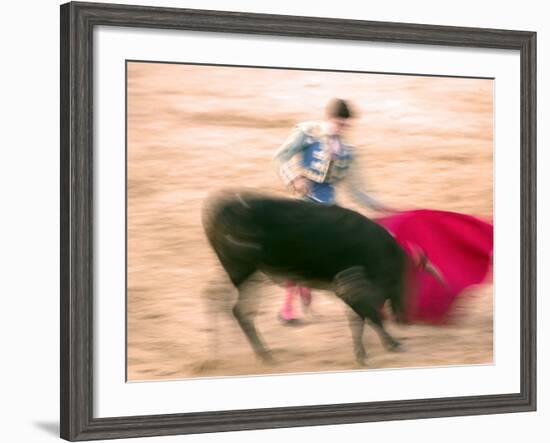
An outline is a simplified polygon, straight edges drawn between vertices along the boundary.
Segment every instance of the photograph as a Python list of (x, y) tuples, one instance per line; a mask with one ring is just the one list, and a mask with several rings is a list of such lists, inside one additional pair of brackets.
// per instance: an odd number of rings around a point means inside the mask
[(127, 382), (454, 366), (463, 365), (490, 365), (494, 363), (493, 223), (494, 193), (494, 78), (310, 69), (164, 62), (130, 59), (126, 61), (126, 369)]

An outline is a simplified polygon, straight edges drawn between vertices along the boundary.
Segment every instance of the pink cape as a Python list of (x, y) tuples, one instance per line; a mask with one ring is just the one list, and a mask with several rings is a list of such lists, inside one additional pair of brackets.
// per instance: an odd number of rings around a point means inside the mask
[[(412, 260), (407, 273), (405, 294), (406, 320), (413, 322), (441, 323), (445, 321), (456, 298), (467, 287), (482, 283), (488, 279), (492, 266), (493, 240), (493, 225), (468, 215), (444, 211), (428, 210), (413, 210), (375, 220), (390, 231)], [(446, 281), (445, 286), (431, 274), (417, 265), (421, 250)]]

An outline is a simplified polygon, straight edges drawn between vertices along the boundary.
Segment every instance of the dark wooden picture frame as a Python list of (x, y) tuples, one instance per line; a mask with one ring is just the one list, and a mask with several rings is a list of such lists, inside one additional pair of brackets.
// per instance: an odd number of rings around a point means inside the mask
[[(61, 305), (61, 437), (71, 441), (288, 427), (351, 423), (389, 420), (532, 411), (536, 409), (536, 33), (530, 32), (303, 17), (87, 3), (69, 3), (61, 6), (61, 184)], [(521, 176), (521, 289), (520, 294), (521, 316), (521, 389), (519, 394), (509, 394), (376, 402), (142, 416), (95, 418), (93, 414), (93, 210), (93, 80), (93, 29), (100, 25), (299, 37), (484, 48), (510, 49), (519, 51), (521, 67)]]

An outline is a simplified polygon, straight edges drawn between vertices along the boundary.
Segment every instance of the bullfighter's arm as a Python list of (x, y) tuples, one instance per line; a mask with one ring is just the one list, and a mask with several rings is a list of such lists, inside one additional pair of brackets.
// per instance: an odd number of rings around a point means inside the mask
[(347, 189), (350, 195), (358, 204), (366, 206), (376, 211), (381, 212), (393, 213), (397, 211), (383, 204), (369, 193), (365, 191), (366, 187), (364, 176), (358, 170), (357, 165), (352, 164), (345, 180), (344, 181), (347, 186)]
[(273, 158), (279, 175), (285, 184), (287, 185), (291, 184), (294, 180), (302, 175), (301, 156), (301, 152), (303, 151), (308, 134), (298, 125), (292, 131), (290, 135), (275, 153)]

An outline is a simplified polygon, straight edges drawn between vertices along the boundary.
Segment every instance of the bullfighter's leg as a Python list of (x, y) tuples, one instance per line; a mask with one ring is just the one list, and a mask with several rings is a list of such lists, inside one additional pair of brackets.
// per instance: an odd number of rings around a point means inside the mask
[(307, 309), (311, 306), (312, 300), (312, 294), (311, 289), (305, 286), (300, 286), (299, 289), (300, 295), (302, 302), (303, 308)]
[(246, 282), (244, 282), (238, 286), (239, 293), (237, 302), (233, 308), (233, 313), (241, 328), (245, 334), (255, 353), (261, 360), (267, 363), (272, 362), (271, 353), (266, 348), (255, 327), (253, 316), (253, 309), (251, 309), (251, 298), (253, 296)]
[(279, 313), (279, 318), (286, 324), (296, 324), (298, 319), (294, 311), (294, 304), (297, 293), (299, 290), (299, 286), (294, 282), (290, 280), (285, 283), (286, 292), (285, 299), (283, 305)]
[(302, 308), (304, 313), (310, 307), (312, 299), (311, 290), (307, 287), (299, 285), (289, 279), (285, 285), (286, 290), (285, 299), (282, 307), (279, 312), (279, 318), (285, 325), (300, 325), (301, 323), (300, 318), (297, 316), (294, 308), (296, 299), (299, 295), (302, 302)]

